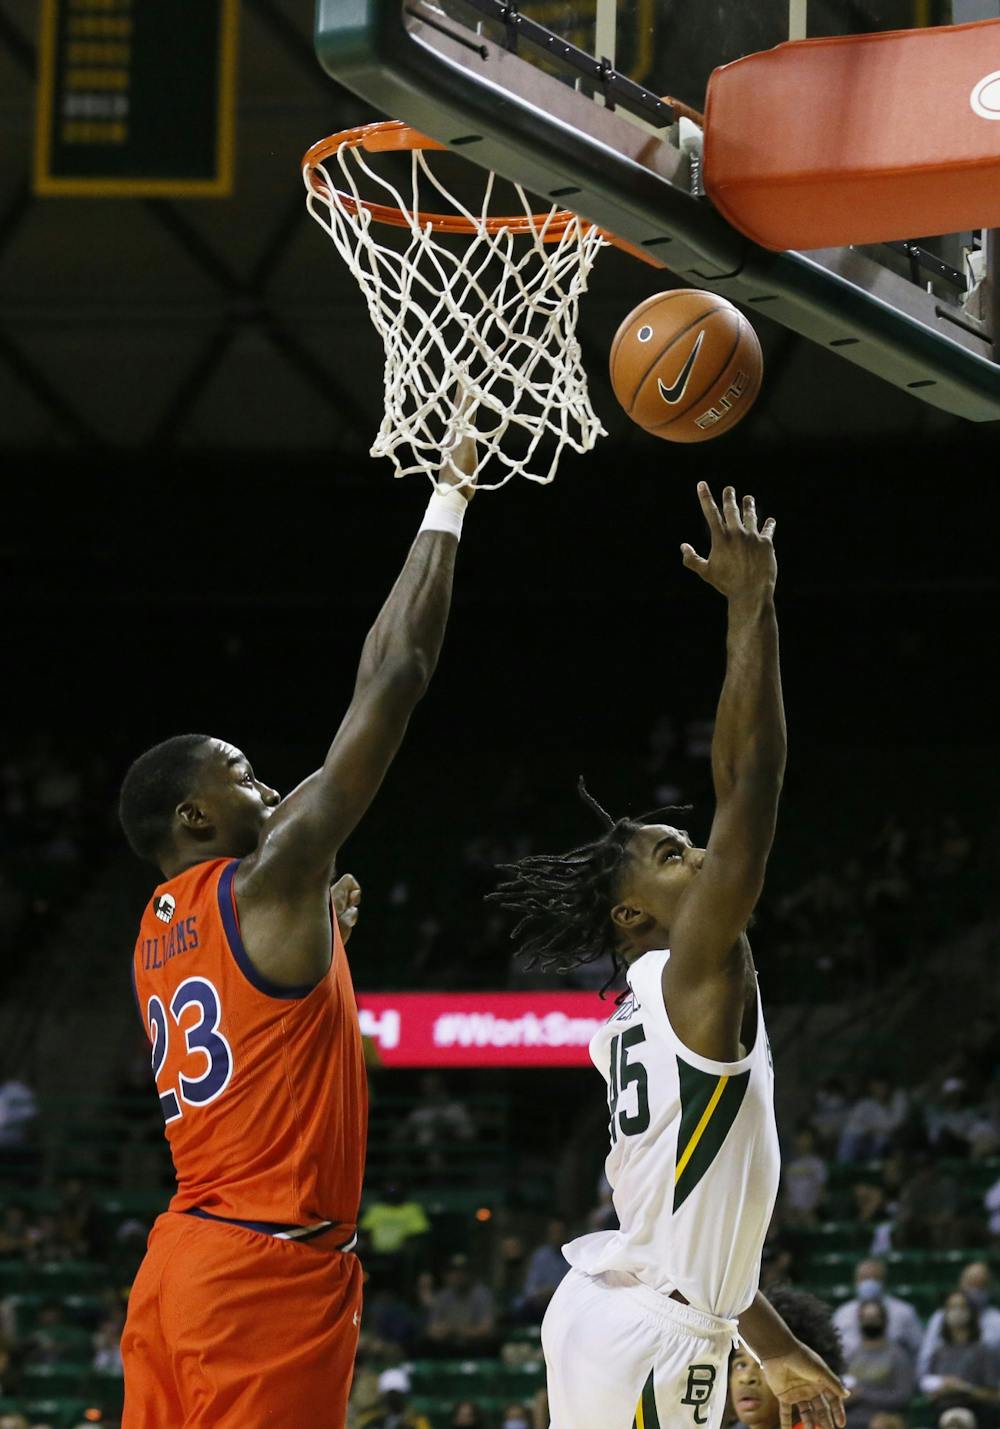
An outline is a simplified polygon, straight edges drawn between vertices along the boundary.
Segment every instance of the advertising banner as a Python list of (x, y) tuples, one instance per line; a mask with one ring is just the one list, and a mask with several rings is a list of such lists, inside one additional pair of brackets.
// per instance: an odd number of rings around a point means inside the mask
[(596, 992), (567, 991), (563, 992), (441, 993), (358, 993), (361, 1029), (379, 1065), (404, 1067), (589, 1066), (588, 1044), (594, 1031), (615, 1012), (613, 997), (602, 999)]

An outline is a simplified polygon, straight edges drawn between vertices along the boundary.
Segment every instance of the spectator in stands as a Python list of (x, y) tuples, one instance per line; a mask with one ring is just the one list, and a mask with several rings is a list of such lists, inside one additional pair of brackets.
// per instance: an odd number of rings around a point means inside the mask
[(33, 1090), (23, 1078), (13, 1076), (0, 1083), (0, 1147), (5, 1153), (28, 1145), (32, 1128), (38, 1113), (37, 1102)]
[(0, 1394), (5, 1394), (11, 1365), (11, 1345), (4, 1335), (0, 1333)]
[[(961, 1272), (957, 1286), (973, 1305), (978, 1315), (980, 1336), (983, 1343), (1000, 1350), (1000, 1311), (992, 1303), (993, 1278), (990, 1266), (985, 1261), (975, 1261), (967, 1264)], [(920, 1376), (929, 1371), (931, 1357), (943, 1339), (944, 1309), (938, 1309), (932, 1315), (927, 1326), (917, 1359), (917, 1371)]]
[(64, 1181), (59, 1188), (55, 1223), (56, 1237), (74, 1259), (87, 1259), (94, 1257), (97, 1251), (98, 1229), (98, 1215), (91, 1196), (79, 1179), (73, 1178)]
[(969, 1132), (969, 1146), (971, 1158), (976, 1161), (994, 1157), (1000, 1150), (1000, 1084), (993, 1082), (975, 1110), (975, 1117)]
[(913, 1305), (888, 1293), (886, 1289), (886, 1266), (881, 1260), (870, 1258), (859, 1262), (855, 1270), (855, 1297), (841, 1305), (835, 1312), (834, 1324), (840, 1334), (845, 1356), (850, 1360), (862, 1343), (859, 1312), (862, 1304), (877, 1301), (884, 1307), (887, 1323), (886, 1335), (890, 1341), (901, 1345), (916, 1356), (922, 1340), (922, 1324)]
[(378, 1378), (379, 1398), (371, 1409), (359, 1415), (356, 1421), (357, 1429), (431, 1429), (426, 1416), (410, 1410), (407, 1401), (411, 1386), (409, 1375), (405, 1368), (400, 1366), (385, 1370)]
[(813, 1224), (825, 1193), (828, 1176), (827, 1163), (818, 1153), (816, 1133), (810, 1123), (802, 1123), (796, 1132), (793, 1156), (783, 1164), (784, 1209), (789, 1223)]
[(971, 1244), (978, 1239), (976, 1232), (960, 1215), (960, 1192), (956, 1181), (928, 1152), (918, 1152), (913, 1158), (900, 1190), (892, 1236), (893, 1249), (946, 1249), (958, 1247), (971, 1236)]
[(381, 1278), (392, 1282), (397, 1288), (411, 1281), (421, 1258), (430, 1224), (422, 1205), (411, 1197), (399, 1182), (390, 1182), (385, 1187), (383, 1194), (366, 1208), (358, 1227), (367, 1236), (370, 1253), (370, 1262)]
[[(785, 1286), (773, 1286), (767, 1293), (768, 1300), (800, 1341), (823, 1359), (834, 1373), (839, 1374), (843, 1371), (843, 1357), (839, 1339), (831, 1319), (828, 1307), (816, 1297)], [(757, 1359), (741, 1346), (731, 1354), (729, 1362), (729, 1402), (740, 1424), (747, 1429), (779, 1429), (781, 1407), (767, 1384)]]
[(617, 1213), (614, 1209), (612, 1188), (602, 1167), (598, 1183), (598, 1202), (588, 1216), (587, 1226), (590, 1231), (613, 1230), (617, 1229), (619, 1224)]
[(895, 1132), (902, 1126), (907, 1114), (907, 1097), (901, 1089), (893, 1087), (886, 1077), (875, 1076), (868, 1079), (865, 1094), (852, 1105), (845, 1120), (838, 1145), (837, 1158), (842, 1163), (876, 1159), (884, 1156), (889, 1149)]
[(95, 1332), (93, 1340), (94, 1348), (93, 1368), (97, 1371), (123, 1376), (123, 1369), (120, 1348), (120, 1343), (125, 1321), (125, 1308), (121, 1305), (114, 1307)]
[(981, 1339), (978, 1310), (963, 1290), (951, 1291), (945, 1300), (940, 1342), (930, 1354), (926, 1371), (919, 1380), (920, 1390), (931, 1399), (939, 1410), (957, 1406), (972, 1410), (980, 1426), (997, 1425), (1000, 1408), (1000, 1353)]
[(492, 1288), (499, 1303), (504, 1305), (513, 1304), (522, 1292), (527, 1260), (527, 1252), (524, 1239), (521, 1234), (514, 1232), (500, 1234), (493, 1260)]
[(971, 1410), (960, 1406), (955, 1406), (940, 1413), (937, 1421), (938, 1429), (977, 1429), (978, 1423), (976, 1416)]
[[(0, 1413), (0, 1429), (32, 1429), (30, 1422), (26, 1416), (19, 1412), (12, 1412), (10, 1413)], [(91, 1425), (86, 1428), (91, 1429)]]
[(518, 1315), (530, 1323), (539, 1323), (556, 1288), (569, 1270), (569, 1266), (562, 1253), (562, 1245), (567, 1239), (567, 1226), (563, 1220), (554, 1218), (549, 1221), (545, 1241), (531, 1253), (525, 1275), (522, 1294), (517, 1306)]
[(508, 1405), (504, 1411), (502, 1422), (502, 1429), (531, 1429), (534, 1421), (532, 1411), (523, 1404)]
[(27, 1210), (21, 1203), (11, 1202), (4, 1206), (0, 1218), (0, 1260), (19, 1259), (26, 1255), (31, 1243), (31, 1228)]
[(482, 1429), (486, 1422), (486, 1417), (478, 1404), (470, 1399), (455, 1404), (448, 1420), (448, 1426), (452, 1429)]
[(458, 1253), (450, 1257), (443, 1287), (434, 1294), (429, 1308), (424, 1349), (446, 1355), (483, 1354), (495, 1352), (497, 1345), (495, 1301), (492, 1293), (484, 1283), (471, 1279), (466, 1255)]
[(915, 1392), (916, 1380), (914, 1357), (911, 1351), (887, 1339), (887, 1318), (884, 1305), (879, 1299), (861, 1303), (858, 1318), (861, 1341), (856, 1351), (848, 1357), (844, 1380), (851, 1393), (846, 1405), (847, 1429), (867, 1429), (873, 1414), (883, 1411), (905, 1413)]
[(849, 1110), (846, 1088), (839, 1078), (833, 1077), (825, 1080), (815, 1091), (809, 1121), (817, 1136), (821, 1151), (832, 1152), (838, 1145)]
[(795, 1260), (794, 1249), (788, 1238), (779, 1210), (774, 1211), (766, 1233), (762, 1253), (761, 1286), (765, 1289), (794, 1279)]
[(995, 1242), (1000, 1241), (1000, 1177), (990, 1187), (985, 1194), (983, 1200), (984, 1207), (988, 1217), (988, 1228), (991, 1239)]
[(50, 1300), (42, 1303), (38, 1310), (35, 1327), (24, 1338), (18, 1348), (18, 1358), (22, 1364), (32, 1366), (56, 1364), (64, 1355), (67, 1326), (64, 1307), (60, 1301)]
[(937, 1155), (949, 1157), (967, 1157), (970, 1153), (973, 1128), (979, 1118), (979, 1112), (973, 1103), (967, 1084), (962, 1077), (951, 1076), (945, 1078), (936, 1094), (925, 1107), (924, 1116), (930, 1145)]
[[(907, 1429), (907, 1420), (902, 1414), (884, 1411), (874, 1413), (869, 1421), (868, 1429)], [(975, 1429), (973, 1424), (970, 1429)]]
[(380, 1280), (374, 1273), (370, 1273), (365, 1283), (364, 1312), (364, 1332), (368, 1347), (373, 1355), (400, 1359), (409, 1352), (418, 1338), (420, 1323), (418, 1314), (407, 1301), (402, 1298), (392, 1280)]
[(464, 1105), (450, 1096), (444, 1078), (439, 1073), (427, 1073), (421, 1080), (422, 1101), (409, 1114), (399, 1128), (398, 1139), (406, 1144), (414, 1156), (416, 1162), (433, 1171), (444, 1167), (444, 1149), (451, 1141), (471, 1141), (476, 1133), (472, 1119)]
[(762, 1250), (761, 1264), (760, 1289), (765, 1293), (775, 1286), (783, 1284), (791, 1278), (793, 1259), (792, 1250), (779, 1244), (765, 1244)]
[(893, 1224), (892, 1215), (883, 1187), (870, 1182), (857, 1182), (851, 1189), (854, 1206), (854, 1224), (865, 1227), (872, 1235), (867, 1248), (873, 1256), (880, 1256), (887, 1253), (892, 1247), (892, 1234)]

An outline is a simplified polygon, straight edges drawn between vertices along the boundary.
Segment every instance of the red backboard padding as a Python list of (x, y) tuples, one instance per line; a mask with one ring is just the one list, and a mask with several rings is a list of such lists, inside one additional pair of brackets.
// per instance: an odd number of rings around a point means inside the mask
[(791, 42), (716, 69), (709, 80), (705, 122), (704, 183), (710, 199), (733, 226), (763, 246), (774, 250), (826, 248), (1000, 226), (1000, 19), (965, 25)]

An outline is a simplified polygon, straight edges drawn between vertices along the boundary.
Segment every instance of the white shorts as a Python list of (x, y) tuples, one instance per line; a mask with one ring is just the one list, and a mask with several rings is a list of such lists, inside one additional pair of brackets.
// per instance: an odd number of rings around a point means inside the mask
[(563, 1278), (548, 1307), (542, 1326), (542, 1341), (546, 1362), (551, 1429), (676, 1429), (719, 1429), (727, 1396), (729, 1356), (737, 1335), (736, 1323), (687, 1306), (649, 1288), (630, 1275), (613, 1271), (594, 1277), (574, 1268)]

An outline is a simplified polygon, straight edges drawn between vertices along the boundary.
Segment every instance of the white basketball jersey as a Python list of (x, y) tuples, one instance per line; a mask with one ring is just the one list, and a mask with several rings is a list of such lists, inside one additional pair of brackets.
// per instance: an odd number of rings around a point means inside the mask
[(585, 1273), (626, 1272), (663, 1294), (678, 1289), (692, 1306), (729, 1319), (750, 1305), (758, 1286), (761, 1253), (779, 1185), (780, 1157), (773, 1101), (773, 1071), (758, 989), (756, 1034), (752, 1050), (738, 1062), (719, 1063), (694, 1054), (677, 1039), (665, 1009), (661, 981), (670, 950), (645, 952), (627, 971), (631, 995), (590, 1041), (590, 1056), (608, 1084), (611, 1148), (605, 1164), (621, 1229), (584, 1236), (563, 1247), (568, 1262)]

